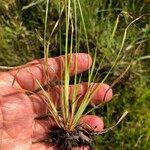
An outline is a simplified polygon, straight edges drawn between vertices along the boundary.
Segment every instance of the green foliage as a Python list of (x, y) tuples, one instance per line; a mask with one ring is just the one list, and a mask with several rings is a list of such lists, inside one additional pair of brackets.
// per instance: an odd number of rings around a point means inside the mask
[(150, 89), (149, 85), (146, 85), (146, 82), (141, 79), (138, 78), (132, 82), (133, 85), (129, 87), (130, 86), (124, 86), (120, 85), (117, 87), (119, 92), (117, 96), (115, 97), (113, 101), (103, 108), (100, 113), (104, 112), (103, 113), (104, 119), (107, 125), (108, 126), (109, 126), (114, 122), (114, 118), (117, 118), (119, 113), (120, 115), (124, 109), (127, 109), (129, 112), (128, 116), (124, 119), (123, 123), (119, 124), (116, 130), (109, 132), (101, 137), (97, 137), (97, 142), (99, 149), (114, 149), (121, 150), (119, 149), (126, 150), (137, 149), (144, 150), (148, 150), (149, 146), (150, 134), (150, 111), (149, 113), (150, 104), (149, 100), (150, 96)]
[[(150, 35), (149, 17), (148, 13), (150, 5), (148, 0), (143, 1), (139, 0), (113, 0), (94, 0), (92, 1), (82, 0), (81, 3), (87, 35), (89, 47), (91, 55), (93, 55), (97, 49), (96, 70), (103, 58), (103, 64), (98, 72), (97, 81), (100, 82), (110, 69), (114, 62), (120, 49), (125, 29), (133, 20), (144, 14), (146, 15), (129, 27), (124, 46), (116, 66), (111, 72), (107, 79), (107, 83), (112, 83), (126, 68), (132, 62), (132, 66), (129, 71), (125, 74), (124, 78), (115, 85), (114, 90), (115, 95), (112, 102), (97, 110), (93, 113), (95, 113), (103, 116), (107, 127), (111, 126), (114, 121), (121, 115), (124, 110), (129, 110), (129, 115), (124, 120), (116, 129), (97, 138), (97, 149), (110, 150), (129, 150), (133, 149), (148, 150), (150, 146), (150, 111), (149, 113), (150, 105), (150, 89), (150, 47), (149, 43)], [(37, 1), (31, 0), (24, 1), (22, 0), (0, 0), (0, 65), (14, 66), (22, 64), (30, 60), (43, 57), (43, 51), (44, 47), (43, 44), (46, 1), (42, 0)], [(62, 13), (61, 19), (59, 23), (60, 26), (56, 28), (51, 38), (50, 45), (50, 50), (54, 51), (51, 56), (58, 55), (60, 47), (62, 50), (62, 54), (65, 47), (65, 13)], [(47, 28), (47, 38), (50, 35), (59, 17), (60, 12), (58, 0), (56, 1), (51, 1), (49, 8)], [(87, 47), (86, 40), (80, 14), (77, 11), (77, 19), (78, 30), (76, 31), (79, 36), (78, 48), (83, 52), (87, 52)], [(70, 38), (71, 35), (71, 28), (70, 26), (68, 32)], [(59, 27), (61, 26), (61, 35), (59, 35)], [(28, 5), (28, 9), (21, 9)], [(73, 50), (78, 47), (73, 46)], [(72, 41), (68, 41), (69, 45)]]

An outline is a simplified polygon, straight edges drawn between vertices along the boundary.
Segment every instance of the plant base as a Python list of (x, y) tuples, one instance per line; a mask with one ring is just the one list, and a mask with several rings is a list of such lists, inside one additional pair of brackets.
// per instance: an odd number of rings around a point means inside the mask
[(95, 149), (94, 147), (93, 140), (94, 142), (93, 137), (95, 136), (92, 136), (88, 130), (79, 126), (80, 127), (78, 127), (73, 131), (67, 131), (61, 128), (56, 128), (50, 132), (48, 136), (52, 143), (56, 144), (61, 150), (70, 150), (75, 147), (86, 147), (86, 146), (90, 148), (90, 150), (94, 150)]

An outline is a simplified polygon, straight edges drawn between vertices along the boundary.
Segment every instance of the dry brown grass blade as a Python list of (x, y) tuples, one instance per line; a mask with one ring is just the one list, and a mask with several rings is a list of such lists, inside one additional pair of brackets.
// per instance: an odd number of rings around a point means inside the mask
[(103, 130), (104, 131), (96, 132), (91, 133), (94, 135), (98, 135), (106, 133), (111, 130), (112, 130), (125, 118), (128, 113), (128, 111), (125, 111), (123, 114), (116, 123), (112, 126)]
[(47, 100), (42, 99), (44, 100), (48, 107), (49, 111), (53, 117), (57, 125), (60, 127), (62, 126), (61, 123), (61, 119), (58, 113), (57, 109), (52, 100), (49, 94), (47, 93), (37, 79), (36, 81), (41, 89), (46, 99)]
[(31, 62), (31, 63), (24, 64), (24, 65), (15, 66), (9, 67), (11, 66), (0, 66), (0, 70), (4, 71), (3, 70), (5, 71), (6, 70), (14, 70), (12, 69), (16, 70), (14, 69), (19, 69), (27, 67), (38, 64), (40, 64), (36, 62), (35, 64), (35, 62)]

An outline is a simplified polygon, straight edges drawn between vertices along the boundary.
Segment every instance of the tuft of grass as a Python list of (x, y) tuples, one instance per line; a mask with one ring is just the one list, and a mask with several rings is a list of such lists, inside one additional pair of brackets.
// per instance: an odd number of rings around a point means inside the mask
[[(150, 31), (148, 15), (146, 15), (129, 28), (124, 45), (121, 52), (119, 61), (115, 67), (111, 70), (106, 82), (111, 84), (125, 69), (131, 61), (132, 62), (132, 66), (122, 79), (113, 87), (115, 95), (112, 102), (91, 113), (96, 114), (104, 117), (104, 119), (106, 126), (110, 126), (116, 117), (117, 118), (121, 114), (123, 110), (129, 110), (129, 116), (113, 131), (103, 135), (97, 138), (97, 149), (105, 149), (109, 150), (114, 149), (135, 149), (146, 150), (150, 147), (149, 142), (150, 117), (149, 110), (150, 104), (149, 100), (150, 94), (149, 88), (150, 82), (150, 71), (149, 67), (150, 61), (149, 57), (150, 55), (149, 47)], [(99, 0), (90, 1), (82, 0), (78, 6), (77, 5), (78, 1), (74, 1), (74, 7), (76, 13), (72, 15), (72, 20), (76, 19), (74, 26), (70, 25), (68, 28), (68, 49), (76, 52), (81, 51), (86, 53), (89, 48), (89, 53), (94, 56), (96, 50), (97, 52), (95, 63), (96, 69), (92, 72), (97, 73), (97, 78), (95, 78), (97, 82), (102, 80), (108, 72), (116, 60), (117, 55), (120, 49), (121, 44), (124, 32), (127, 26), (134, 20), (140, 16), (149, 12), (149, 7), (150, 3), (147, 1), (134, 0), (134, 1), (119, 0), (109, 1)], [(0, 10), (0, 65), (13, 66), (24, 63), (35, 58), (40, 58), (44, 56), (43, 49), (44, 34), (45, 12), (46, 1), (33, 1), (29, 0), (25, 2), (12, 0), (8, 2), (8, 0), (0, 0), (1, 5)], [(51, 56), (59, 55), (59, 51), (61, 48), (61, 54), (65, 54), (66, 21), (65, 18), (66, 14), (62, 13), (60, 18), (61, 7), (59, 1), (51, 1), (49, 7), (46, 37), (49, 37), (57, 22), (59, 19), (59, 25), (54, 31), (50, 39), (49, 48), (52, 52)], [(26, 10), (22, 10), (22, 8), (30, 3), (35, 4), (36, 2), (40, 2)], [(76, 35), (74, 39), (72, 31), (74, 27)], [(75, 114), (75, 104), (72, 109), (72, 114)], [(77, 84), (78, 77), (75, 77), (74, 83)], [(77, 11), (81, 6), (82, 10), (82, 16), (80, 11)], [(82, 76), (88, 80), (88, 76), (86, 74)], [(66, 82), (66, 92), (68, 87), (69, 82)], [(68, 80), (69, 76), (66, 76), (66, 81)], [(61, 5), (65, 5), (63, 1)], [(101, 66), (98, 72), (97, 69)], [(72, 44), (72, 39), (74, 43)]]

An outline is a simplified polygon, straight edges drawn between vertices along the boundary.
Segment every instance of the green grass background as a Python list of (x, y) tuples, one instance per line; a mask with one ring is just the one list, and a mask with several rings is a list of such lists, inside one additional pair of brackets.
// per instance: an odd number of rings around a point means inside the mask
[[(114, 62), (120, 47), (124, 32), (128, 24), (136, 18), (144, 14), (147, 14), (137, 21), (129, 28), (124, 46), (118, 63), (111, 73), (106, 82), (110, 84), (123, 72), (131, 61), (132, 65), (130, 69), (121, 80), (117, 83), (113, 89), (115, 94), (112, 101), (94, 112), (95, 113), (103, 116), (106, 127), (111, 126), (125, 110), (130, 111), (128, 115), (114, 130), (96, 138), (97, 150), (150, 150), (150, 66), (150, 44), (149, 46), (150, 38), (150, 16), (148, 15), (150, 8), (150, 0), (82, 0), (81, 3), (86, 25), (89, 47), (92, 56), (97, 48), (98, 54), (97, 52), (96, 67), (100, 63), (102, 58), (105, 56), (104, 60), (98, 74), (97, 81), (101, 81), (108, 71)], [(45, 0), (38, 4), (23, 11), (22, 8), (32, 2), (32, 0), (0, 0), (0, 65), (13, 66), (23, 64), (31, 60), (43, 57), (43, 37), (44, 31), (45, 3)], [(59, 16), (58, 0), (50, 1), (48, 17), (48, 29), (47, 34), (50, 34)], [(59, 28), (56, 28), (51, 40), (50, 49), (52, 52), (52, 56), (59, 55), (60, 44), (61, 42), (61, 49), (64, 49), (64, 41), (59, 39)], [(80, 41), (79, 49), (83, 52), (87, 52), (85, 37), (82, 28), (79, 27), (77, 32), (79, 33)], [(62, 37), (65, 37), (65, 23), (64, 18), (66, 14), (62, 14), (61, 24), (62, 30)], [(78, 19), (78, 25), (81, 21), (80, 17)]]

